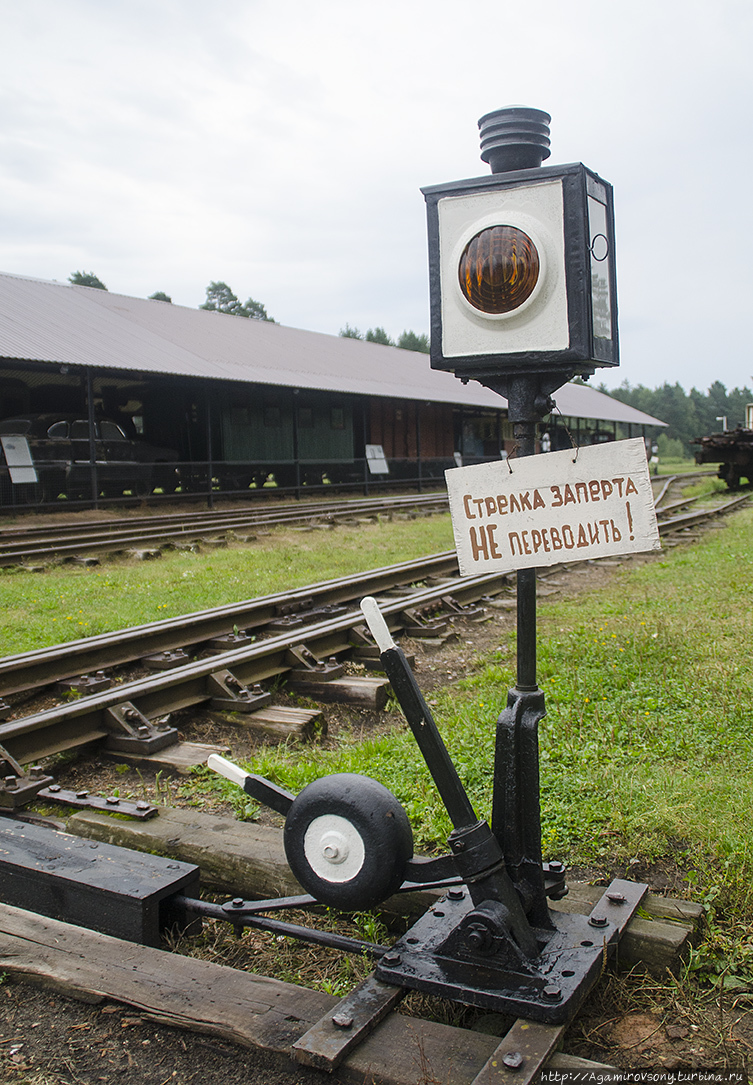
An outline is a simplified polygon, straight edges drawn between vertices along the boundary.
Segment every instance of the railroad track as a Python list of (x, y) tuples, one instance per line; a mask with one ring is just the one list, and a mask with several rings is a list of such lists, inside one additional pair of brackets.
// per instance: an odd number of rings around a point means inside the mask
[[(22, 700), (34, 691), (71, 677), (72, 689), (85, 694), (28, 716), (15, 716), (12, 705), (4, 704), (5, 722), (0, 723), (0, 746), (20, 764), (36, 761), (57, 752), (104, 739), (128, 749), (129, 740), (137, 748), (140, 734), (146, 751), (175, 739), (153, 722), (185, 708), (207, 703), (231, 710), (249, 712), (269, 697), (254, 688), (267, 679), (310, 668), (308, 691), (318, 688), (323, 695), (326, 679), (340, 677), (339, 664), (323, 662), (370, 651), (357, 601), (368, 593), (376, 596), (393, 632), (428, 636), (440, 634), (447, 620), (436, 616), (442, 609), (467, 617), (482, 600), (505, 589), (507, 581), (499, 572), (460, 579), (454, 550), (413, 561), (282, 593), (65, 644), (0, 660), (0, 694)], [(705, 509), (668, 516), (683, 500), (665, 508), (659, 528), (663, 536), (695, 526), (704, 520), (732, 511), (750, 499), (747, 494)], [(136, 663), (166, 668), (114, 685), (102, 671)], [(191, 660), (187, 653), (209, 645), (214, 654)], [(86, 695), (88, 671), (93, 691)]]
[(461, 588), (455, 551), (448, 551), (419, 559), (240, 602), (45, 648), (0, 659), (0, 697), (43, 687), (70, 677), (101, 669), (122, 666), (144, 658), (190, 650), (225, 638), (229, 649), (250, 636), (288, 632), (294, 640), (309, 626), (347, 610), (356, 611), (363, 595), (403, 589), (407, 597), (409, 585), (420, 580), (443, 578), (442, 590), (446, 596), (454, 585), (444, 584), (444, 578), (457, 579), (457, 586)]
[[(673, 506), (664, 504), (666, 499), (672, 495), (673, 490), (680, 488), (693, 479), (705, 478), (716, 478), (710, 471), (694, 471), (686, 473), (664, 476), (651, 476), (652, 487), (655, 492), (654, 499), (658, 514), (660, 509), (668, 509)], [(700, 499), (692, 498), (684, 501), (675, 502), (679, 505), (686, 504)]]
[[(297, 662), (288, 655), (302, 640), (319, 659), (354, 649), (354, 622), (362, 623), (352, 601), (367, 592), (380, 594), (380, 605), (393, 631), (435, 612), (439, 605), (469, 606), (505, 584), (499, 574), (461, 580), (454, 576), (456, 564), (453, 551), (396, 567), (301, 589), (291, 594), (268, 597), (47, 650), (47, 664), (41, 658), (44, 653), (27, 653), (14, 659), (31, 666), (31, 656), (39, 655), (37, 680), (45, 684), (61, 669), (70, 668), (79, 645), (96, 662), (104, 659), (103, 652), (112, 651), (108, 666), (138, 659), (137, 646), (198, 645), (229, 628), (235, 637), (238, 619), (265, 638), (241, 645), (208, 659), (198, 659), (176, 669), (121, 685), (51, 711), (0, 725), (0, 744), (24, 762), (46, 753), (113, 735), (108, 717), (130, 707), (147, 723), (162, 714), (229, 694), (232, 701), (233, 688), (227, 677), (244, 680), (247, 689), (253, 681), (285, 672)], [(475, 1058), (478, 1065), (495, 1066), (512, 1051), (518, 1061), (509, 1061), (514, 1075), (523, 1065), (518, 1050), (525, 1040), (526, 1060), (545, 1060), (565, 1029), (519, 1021), (498, 1047), (496, 1039)], [(91, 991), (113, 991), (113, 996), (128, 1002), (130, 992), (123, 987), (134, 967), (134, 953), (139, 955), (138, 989), (131, 999), (134, 1005), (149, 1008), (152, 989), (144, 995), (145, 964), (149, 951), (128, 947), (126, 971), (105, 982), (100, 975), (91, 981)], [(367, 948), (382, 956), (389, 947), (357, 944), (330, 932), (302, 931), (300, 927), (251, 914), (243, 920), (248, 924), (288, 936), (297, 933), (310, 941), (362, 952)], [(689, 503), (681, 500), (663, 505), (660, 531), (663, 536), (696, 525), (701, 519), (731, 511), (748, 498), (738, 498), (709, 509), (674, 515)], [(208, 1001), (215, 1024), (224, 1007), (238, 998), (237, 980), (228, 970), (229, 981), (215, 972)], [(56, 951), (71, 956), (71, 946), (66, 941), (61, 951), (58, 944), (71, 935), (50, 928), (50, 919), (38, 924), (32, 944), (41, 946), (40, 956), (50, 961)], [(107, 956), (97, 935), (90, 935), (79, 927), (69, 928), (80, 941), (76, 943), (76, 959), (93, 965)], [(227, 920), (222, 906), (175, 897), (201, 913)], [(567, 911), (598, 914), (589, 898), (578, 904), (578, 886), (568, 899)], [(159, 971), (159, 991), (166, 989), (172, 966), (166, 966), (162, 951), (154, 972)], [(548, 1065), (583, 1072), (583, 1063), (562, 1057)], [(268, 618), (273, 622), (289, 617), (291, 627), (285, 632), (270, 633)], [(263, 980), (271, 1002), (285, 993), (272, 979)], [(181, 977), (177, 987), (180, 998), (195, 980), (191, 973), (189, 983), (178, 965), (175, 973)], [(273, 911), (286, 901), (256, 901), (257, 913)], [(668, 938), (661, 922), (648, 951), (653, 958), (661, 938)], [(10, 678), (14, 669), (12, 659), (0, 661), (2, 670), (11, 686), (19, 680)], [(469, 1042), (463, 1034), (449, 1036), (446, 1050), (457, 1051), (458, 1036), (465, 1046)], [(296, 996), (297, 1014), (309, 996), (304, 990)], [(659, 902), (672, 908), (673, 921), (681, 902)], [(332, 1010), (319, 1022), (331, 1030)], [(108, 959), (103, 966), (106, 976), (113, 967)], [(319, 1019), (321, 1009), (310, 1014), (311, 1022)], [(27, 930), (23, 930), (24, 946), (31, 941)], [(309, 898), (288, 898), (289, 905)], [(95, 842), (88, 846), (96, 850), (102, 846)], [(641, 936), (643, 942), (650, 941), (651, 934)], [(475, 1080), (481, 1080), (486, 1071), (481, 1070)], [(325, 607), (331, 608), (329, 615), (321, 614)], [(237, 883), (229, 891), (237, 896)], [(431, 628), (431, 618), (426, 618), (426, 627)], [(647, 909), (656, 905), (646, 900)]]
[(418, 495), (392, 495), (387, 497), (277, 504), (218, 511), (202, 511), (100, 520), (78, 520), (74, 523), (26, 527), (8, 527), (0, 529), (0, 566), (46, 563), (99, 553), (163, 547), (189, 547), (204, 539), (236, 533), (242, 533), (281, 525), (318, 522), (332, 524), (367, 516), (400, 514), (424, 514), (448, 509), (447, 494), (442, 492)]
[[(11, 526), (0, 529), (0, 567), (46, 564), (99, 554), (151, 548), (191, 547), (204, 540), (238, 534), (239, 541), (244, 541), (244, 534), (255, 530), (302, 523), (328, 525), (345, 522), (351, 519), (375, 515), (420, 514), (446, 510), (448, 505), (446, 492), (416, 495), (391, 495), (387, 497), (350, 499), (342, 501), (291, 502), (216, 511), (204, 510), (133, 517), (114, 517), (108, 520), (77, 520), (73, 523), (36, 526)], [(709, 472), (686, 474), (651, 479), (659, 491), (656, 498), (657, 510), (673, 486)]]
[[(369, 645), (365, 635), (353, 633), (363, 627), (363, 616), (353, 602), (335, 616), (313, 620), (297, 628), (246, 643), (233, 649), (65, 702), (46, 710), (0, 724), (0, 744), (15, 760), (23, 764), (112, 735), (113, 727), (126, 738), (141, 729), (146, 742), (160, 747), (160, 729), (150, 723), (179, 710), (207, 702), (231, 711), (252, 711), (260, 695), (253, 688), (263, 681), (291, 671), (305, 670), (307, 654), (310, 665), (310, 681), (322, 691), (329, 667), (335, 679), (340, 676), (336, 666), (326, 661)], [(442, 622), (422, 620), (427, 611), (439, 608), (443, 601), (462, 615), (462, 609), (501, 587), (499, 573), (451, 580), (441, 577), (439, 583), (393, 596), (389, 588), (379, 595), (380, 607), (394, 633), (403, 630), (429, 635), (442, 633)], [(367, 575), (354, 580), (350, 591), (359, 598), (365, 593), (365, 585), (378, 582)], [(443, 555), (439, 563), (446, 566), (448, 555)], [(377, 578), (384, 579), (384, 570), (379, 570)], [(131, 719), (131, 727), (119, 726)]]
[[(221, 650), (220, 640), (224, 638), (228, 648), (234, 647), (236, 641), (270, 631), (274, 633), (289, 631), (294, 635), (336, 607), (356, 609), (359, 599), (366, 594), (375, 595), (387, 590), (401, 590), (414, 581), (435, 578), (459, 578), (455, 551), (448, 551), (409, 562), (312, 585), (288, 592), (278, 593), (58, 645), (0, 659), (0, 697), (31, 691), (72, 677), (132, 663), (148, 657), (190, 652), (205, 644)], [(672, 515), (697, 499), (678, 500), (656, 511), (662, 519), (660, 531), (665, 534), (698, 522), (699, 514)], [(744, 497), (722, 505), (722, 510), (736, 506)], [(704, 519), (709, 512), (703, 511), (699, 518)], [(174, 662), (168, 658), (164, 662), (170, 666)], [(154, 659), (155, 670), (161, 660)]]

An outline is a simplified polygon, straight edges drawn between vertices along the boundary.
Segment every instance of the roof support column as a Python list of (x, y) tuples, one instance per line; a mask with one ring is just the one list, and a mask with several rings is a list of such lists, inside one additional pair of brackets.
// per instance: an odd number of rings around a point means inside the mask
[(205, 404), (207, 455), (207, 504), (209, 509), (214, 509), (213, 482), (213, 460), (212, 441), (211, 390), (208, 390)]
[(99, 503), (99, 491), (96, 462), (96, 435), (94, 409), (94, 395), (92, 369), (88, 365), (85, 371), (87, 410), (89, 457), (89, 466), (91, 499), (94, 507), (97, 508)]
[(300, 456), (299, 433), (298, 403), (299, 389), (293, 389), (292, 408), (292, 428), (293, 456), (295, 468), (295, 498), (300, 501), (301, 495), (301, 473)]

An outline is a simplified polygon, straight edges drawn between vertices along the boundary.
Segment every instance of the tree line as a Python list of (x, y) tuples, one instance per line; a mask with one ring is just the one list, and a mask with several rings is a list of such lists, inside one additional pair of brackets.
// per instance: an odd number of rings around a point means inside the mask
[(340, 337), (353, 338), (389, 346), (395, 346), (400, 348), (429, 354), (430, 348), (429, 338), (427, 334), (418, 334), (410, 330), (403, 331), (396, 341), (390, 337), (383, 327), (378, 326), (363, 333), (357, 328), (352, 327), (347, 323), (339, 332)]
[(659, 455), (669, 457), (694, 454), (693, 439), (721, 431), (725, 418), (728, 430), (745, 424), (745, 405), (753, 402), (753, 392), (749, 387), (727, 389), (723, 382), (716, 380), (703, 392), (693, 388), (687, 393), (679, 383), (662, 385), (652, 389), (641, 384), (632, 386), (626, 381), (615, 390), (609, 390), (601, 384), (597, 390), (667, 423), (667, 429), (663, 431), (659, 439)]
[[(267, 314), (265, 305), (249, 297), (243, 304), (224, 281), (212, 281), (206, 288), (206, 300), (198, 307), (201, 309), (250, 318), (274, 323), (274, 319)], [(101, 279), (92, 272), (75, 271), (67, 280), (75, 285), (86, 286), (107, 291), (107, 287)], [(162, 290), (149, 295), (149, 300), (156, 300), (172, 304), (172, 298)]]

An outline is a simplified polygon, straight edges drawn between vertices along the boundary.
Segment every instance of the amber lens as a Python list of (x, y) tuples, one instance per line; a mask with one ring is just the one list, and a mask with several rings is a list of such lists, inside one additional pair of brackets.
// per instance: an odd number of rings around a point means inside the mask
[(538, 252), (532, 239), (520, 229), (505, 224), (483, 229), (470, 240), (464, 250), (459, 263), (459, 279), (461, 290), (471, 305), (482, 312), (490, 314), (504, 314), (515, 310), (531, 296), (539, 277), (540, 265)]

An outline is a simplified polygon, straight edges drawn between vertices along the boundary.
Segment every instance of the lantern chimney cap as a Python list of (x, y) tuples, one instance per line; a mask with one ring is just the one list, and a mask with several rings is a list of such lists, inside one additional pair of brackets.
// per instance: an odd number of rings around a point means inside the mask
[(544, 160), (550, 156), (549, 123), (552, 117), (542, 110), (514, 104), (484, 115), (478, 122), (481, 144), (481, 159), (489, 164), (493, 173), (502, 173), (514, 170), (539, 168)]

